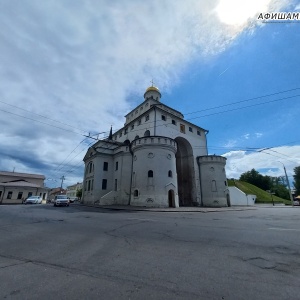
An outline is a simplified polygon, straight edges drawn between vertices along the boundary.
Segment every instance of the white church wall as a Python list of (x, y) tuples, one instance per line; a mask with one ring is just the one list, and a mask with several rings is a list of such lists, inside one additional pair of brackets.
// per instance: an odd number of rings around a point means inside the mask
[(228, 190), (225, 169), (226, 158), (220, 156), (210, 155), (208, 156), (198, 157), (200, 175), (202, 188), (202, 200), (203, 206), (217, 207), (221, 207), (230, 205), (227, 201)]
[[(169, 190), (174, 190), (174, 206), (178, 206), (177, 174), (176, 173), (176, 162), (175, 158), (176, 144), (173, 140), (166, 138), (153, 138), (150, 137), (137, 140), (133, 146), (133, 174), (131, 205), (137, 206), (158, 207), (169, 207), (169, 201), (168, 194)], [(153, 172), (153, 178), (150, 172)]]

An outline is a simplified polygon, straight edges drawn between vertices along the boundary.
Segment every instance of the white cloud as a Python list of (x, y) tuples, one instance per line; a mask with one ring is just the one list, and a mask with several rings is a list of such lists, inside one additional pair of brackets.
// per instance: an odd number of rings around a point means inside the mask
[(260, 138), (264, 135), (262, 133), (258, 132), (255, 133), (255, 134), (257, 138)]
[(283, 164), (285, 165), (287, 172), (288, 176), (292, 176), (294, 172), (292, 171), (295, 167), (300, 165), (300, 159), (299, 154), (300, 150), (300, 146), (283, 146), (264, 150), (260, 152), (247, 153), (246, 151), (231, 151), (222, 155), (227, 158), (226, 169), (226, 173), (228, 178), (239, 178), (242, 173), (249, 171), (254, 168), (264, 175), (275, 176), (284, 176)]
[[(225, 49), (247, 26), (239, 27), (224, 26), (219, 20), (215, 10), (219, 1), (193, 0), (183, 2), (162, 0), (140, 2), (136, 0), (119, 2), (104, 1), (69, 1), (65, 0), (41, 1), (29, 0), (25, 2), (1, 1), (0, 6), (0, 17), (2, 24), (0, 31), (1, 42), (0, 47), (1, 64), (0, 69), (0, 97), (2, 101), (51, 118), (62, 121), (82, 130), (86, 133), (108, 131), (112, 123), (115, 130), (123, 125), (123, 115), (131, 108), (142, 100), (141, 96), (153, 77), (163, 91), (179, 81), (183, 70), (193, 59), (213, 55)], [(84, 137), (38, 123), (29, 119), (34, 119), (81, 133), (78, 129), (69, 127), (39, 116), (0, 103), (0, 126), (4, 129), (0, 138), (1, 169), (9, 170), (14, 166), (20, 171), (41, 172), (53, 177), (53, 171)], [(72, 173), (64, 174), (70, 181), (78, 178), (82, 171), (79, 167), (77, 175)], [(72, 161), (73, 166), (79, 165), (83, 155)], [(282, 1), (270, 1), (280, 7), (286, 3)], [(30, 118), (25, 120), (4, 110)], [(58, 178), (62, 173), (56, 172)], [(133, 98), (127, 99), (130, 94)]]

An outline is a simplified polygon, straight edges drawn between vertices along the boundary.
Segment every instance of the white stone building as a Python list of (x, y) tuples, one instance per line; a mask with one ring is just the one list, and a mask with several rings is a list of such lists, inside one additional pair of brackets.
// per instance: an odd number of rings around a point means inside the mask
[(44, 185), (45, 175), (22, 173), (14, 172), (0, 171), (0, 204), (21, 204), (24, 200), (32, 195), (36, 195), (41, 196), (43, 200), (47, 200), (48, 189)]
[(157, 87), (151, 86), (145, 92), (143, 102), (125, 116), (126, 120), (124, 127), (114, 133), (111, 132), (108, 139), (97, 141), (93, 146), (89, 148), (84, 158), (85, 166), (82, 201), (88, 204), (111, 205), (127, 205), (153, 207), (206, 206), (215, 206), (220, 207), (230, 205), (230, 201), (225, 170), (226, 158), (220, 156), (208, 155), (206, 135), (208, 131), (185, 120), (183, 114), (160, 102), (161, 94)]
[(82, 183), (77, 182), (76, 184), (69, 186), (67, 186), (67, 191), (66, 193), (67, 197), (76, 197), (78, 190), (82, 189)]

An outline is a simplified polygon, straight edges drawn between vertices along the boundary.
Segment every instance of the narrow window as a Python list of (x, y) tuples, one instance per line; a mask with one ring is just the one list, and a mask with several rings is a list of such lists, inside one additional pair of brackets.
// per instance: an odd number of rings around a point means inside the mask
[(139, 195), (139, 193), (137, 189), (135, 190), (134, 191), (134, 197), (138, 197)]
[(138, 134), (135, 138), (135, 139), (139, 139), (139, 138)]
[(119, 134), (119, 137), (122, 137), (122, 130)]
[(137, 111), (136, 109), (135, 114), (138, 114), (138, 110)]
[(90, 186), (91, 188), (90, 184), (91, 186), (91, 182), (92, 181), (88, 180), (88, 191), (90, 191)]
[(153, 172), (154, 171), (150, 170), (148, 172), (148, 177), (153, 177)]
[(93, 189), (93, 184), (94, 180), (92, 178), (91, 183), (91, 192)]
[(189, 127), (189, 132), (193, 132), (193, 131), (192, 127)]
[(142, 119), (138, 120), (138, 125), (141, 125), (141, 120)]
[(103, 167), (103, 171), (108, 171), (108, 162), (104, 162)]
[(166, 121), (166, 116), (162, 115), (161, 117), (163, 121)]
[(2, 191), (0, 191), (0, 198), (1, 200), (2, 192)]
[(84, 190), (87, 191), (87, 185), (88, 181), (86, 181), (84, 186)]
[(125, 128), (124, 133), (125, 134), (129, 133), (128, 132), (128, 128)]
[(180, 132), (185, 133), (185, 125), (181, 124), (180, 125)]
[(172, 124), (175, 125), (176, 125), (176, 121), (174, 120), (172, 120)]
[(18, 199), (22, 199), (23, 193), (24, 192), (19, 192), (17, 198)]
[(117, 191), (117, 179), (115, 179), (115, 191)]
[(145, 121), (148, 121), (149, 120), (149, 116), (148, 114), (145, 118)]
[(115, 169), (117, 172), (118, 168), (118, 160), (115, 165)]
[(216, 192), (217, 190), (216, 181), (214, 180), (212, 180), (212, 192)]
[(146, 132), (145, 130), (144, 137), (150, 136), (150, 131), (148, 129)]
[(12, 193), (14, 192), (10, 191), (9, 191), (7, 195), (7, 199), (12, 199)]
[(201, 133), (198, 129), (197, 134), (198, 135), (199, 135), (200, 137)]
[(134, 129), (134, 125), (132, 125), (131, 128), (132, 131)]
[(227, 181), (224, 181), (225, 185), (226, 187), (227, 185)]
[(168, 172), (168, 177), (172, 177), (172, 171), (170, 169)]
[(106, 190), (107, 188), (107, 179), (103, 179), (102, 182), (102, 190)]

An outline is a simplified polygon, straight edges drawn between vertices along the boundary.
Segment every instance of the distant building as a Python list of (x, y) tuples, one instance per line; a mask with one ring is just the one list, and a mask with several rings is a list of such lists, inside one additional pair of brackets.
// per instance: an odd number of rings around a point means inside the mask
[(0, 204), (21, 204), (24, 200), (32, 195), (36, 195), (41, 196), (43, 200), (47, 200), (48, 189), (44, 185), (45, 176), (38, 174), (31, 174), (14, 172), (0, 171)]
[(66, 193), (67, 197), (76, 197), (78, 190), (82, 189), (83, 184), (78, 182), (78, 183), (75, 184), (67, 187), (67, 191)]
[(206, 206), (222, 207), (231, 205), (225, 170), (226, 158), (221, 156), (207, 154), (207, 136), (208, 131), (184, 119), (182, 113), (160, 102), (161, 94), (158, 88), (151, 86), (144, 92), (144, 101), (126, 115), (126, 121), (123, 128), (112, 134), (112, 129), (108, 138), (97, 142), (89, 148), (84, 158), (85, 166), (82, 199), (83, 203), (105, 205), (127, 205), (153, 207)]
[(55, 188), (49, 189), (48, 198), (49, 199), (51, 200), (55, 198), (56, 195), (66, 195), (67, 190), (60, 188), (62, 187), (59, 187)]

